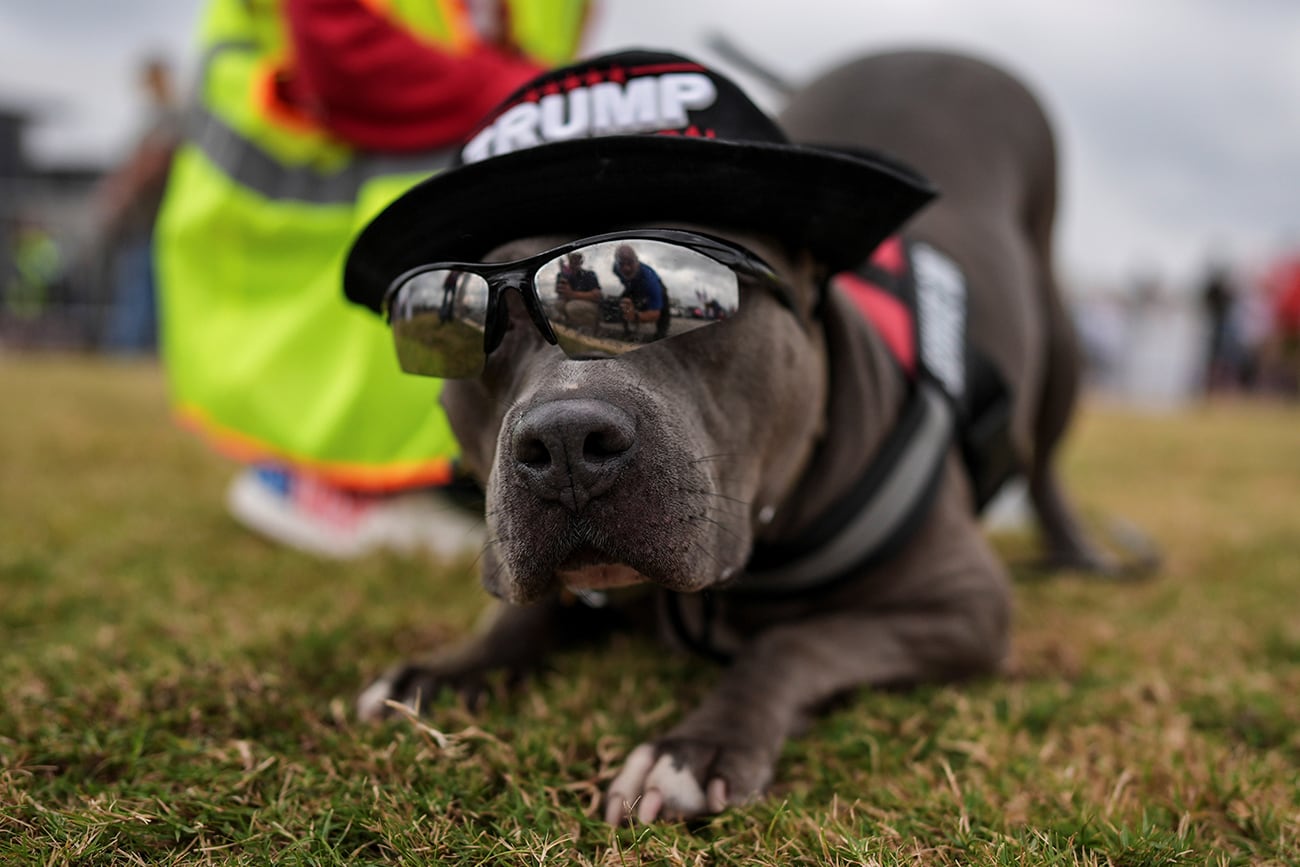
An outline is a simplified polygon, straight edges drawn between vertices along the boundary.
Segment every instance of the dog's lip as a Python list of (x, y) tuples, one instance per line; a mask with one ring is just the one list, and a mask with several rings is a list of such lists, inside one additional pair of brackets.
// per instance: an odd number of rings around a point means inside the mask
[(578, 570), (562, 570), (558, 574), (565, 587), (570, 590), (603, 590), (630, 586), (647, 582), (647, 579), (635, 570), (623, 564), (604, 564), (585, 567)]
[(585, 545), (571, 553), (557, 569), (556, 574), (568, 590), (603, 590), (645, 583), (648, 579), (626, 564), (614, 562), (593, 548)]

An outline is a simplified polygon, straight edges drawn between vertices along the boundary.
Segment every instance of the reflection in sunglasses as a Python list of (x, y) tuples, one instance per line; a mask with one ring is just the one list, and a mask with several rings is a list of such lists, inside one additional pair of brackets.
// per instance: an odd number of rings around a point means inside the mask
[(612, 357), (650, 343), (724, 321), (737, 314), (743, 287), (775, 294), (784, 305), (792, 309), (787, 291), (763, 263), (747, 251), (719, 239), (678, 230), (644, 230), (639, 233), (618, 233), (571, 244), (531, 258), (502, 264), (450, 264), (419, 269), (396, 281), (390, 292), (389, 314), (403, 370), (441, 377), (473, 376), (482, 370), (484, 356), (498, 345), (504, 322), (488, 323), (488, 314), (498, 291), (518, 290), (538, 329), (573, 359)]
[(393, 330), (400, 364), (406, 371), (435, 370), (440, 371), (439, 376), (453, 378), (476, 375), (482, 369), (483, 357), (484, 326), (465, 319), (444, 319), (439, 311), (420, 313), (394, 324)]
[[(581, 340), (580, 352), (618, 353), (650, 341), (674, 336), (705, 324), (721, 321), (734, 314), (739, 304), (738, 276), (732, 269), (700, 253), (679, 245), (661, 242), (623, 240), (584, 246), (582, 259), (575, 265), (569, 253), (539, 267), (535, 281), (538, 297), (554, 329), (563, 329), (571, 341)], [(588, 260), (593, 268), (581, 267)]]

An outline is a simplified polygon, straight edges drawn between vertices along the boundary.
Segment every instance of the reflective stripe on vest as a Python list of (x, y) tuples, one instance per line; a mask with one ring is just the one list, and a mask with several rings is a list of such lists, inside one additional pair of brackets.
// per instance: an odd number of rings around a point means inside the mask
[[(337, 171), (323, 171), (309, 165), (288, 165), (242, 134), (198, 99), (185, 120), (188, 140), (217, 168), (232, 181), (271, 200), (323, 205), (351, 205), (355, 203), (363, 186), (377, 178), (394, 175), (432, 174), (450, 166), (456, 148), (400, 156), (357, 152)], [(210, 46), (203, 59), (199, 79), (203, 81), (210, 65), (226, 52), (259, 51), (253, 41), (224, 41)]]
[(261, 147), (245, 137), (207, 108), (197, 107), (186, 122), (191, 143), (199, 149), (209, 161), (231, 180), (269, 199), (325, 205), (350, 205), (356, 201), (362, 186), (380, 177), (399, 174), (432, 174), (450, 165), (456, 149), (449, 149), (409, 156), (374, 155), (359, 153), (339, 171), (324, 172), (310, 166), (289, 166), (277, 160)]

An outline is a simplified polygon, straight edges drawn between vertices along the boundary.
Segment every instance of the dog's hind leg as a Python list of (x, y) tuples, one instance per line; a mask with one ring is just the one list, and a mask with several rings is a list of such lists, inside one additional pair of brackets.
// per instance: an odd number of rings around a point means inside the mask
[(1158, 568), (1161, 558), (1158, 546), (1140, 528), (1112, 519), (1107, 528), (1107, 541), (1119, 554), (1118, 558), (1098, 545), (1084, 526), (1061, 480), (1056, 464), (1058, 448), (1075, 407), (1078, 392), (1080, 355), (1073, 327), (1061, 302), (1054, 296), (1048, 301), (1049, 341), (1044, 389), (1034, 431), (1035, 443), (1029, 475), (1029, 491), (1039, 523), (1045, 550), (1045, 567), (1052, 570), (1075, 570), (1113, 578), (1133, 578), (1147, 576)]
[(1074, 411), (1079, 385), (1079, 356), (1075, 334), (1061, 303), (1051, 291), (1047, 300), (1048, 320), (1046, 375), (1034, 433), (1035, 440), (1029, 476), (1029, 492), (1040, 524), (1048, 567), (1110, 573), (1117, 568), (1113, 558), (1090, 539), (1060, 479), (1055, 462), (1062, 437)]
[(1029, 490), (1042, 533), (1047, 568), (1072, 569), (1112, 575), (1118, 567), (1114, 559), (1090, 539), (1060, 479), (1055, 462), (1058, 448), (1078, 402), (1083, 359), (1073, 322), (1061, 296), (1053, 266), (1052, 234), (1056, 205), (1055, 158), (1049, 159), (1030, 182), (1024, 215), (1025, 231), (1035, 265), (1036, 286), (1044, 309), (1045, 370), (1033, 431), (1033, 445), (1028, 477)]

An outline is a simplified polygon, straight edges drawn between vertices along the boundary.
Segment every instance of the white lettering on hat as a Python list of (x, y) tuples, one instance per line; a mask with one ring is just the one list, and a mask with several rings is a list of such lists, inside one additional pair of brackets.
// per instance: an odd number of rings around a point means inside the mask
[(613, 82), (606, 82), (594, 85), (589, 90), (593, 111), (592, 133), (598, 135), (654, 129), (658, 117), (656, 91), (657, 78), (636, 78), (623, 85)]
[(509, 109), (500, 116), (495, 125), (504, 148), (508, 151), (532, 147), (542, 143), (538, 133), (538, 118), (541, 111), (536, 103), (522, 103)]
[(704, 108), (712, 104), (716, 97), (716, 89), (711, 79), (701, 74), (676, 74), (663, 76), (660, 80), (659, 95), (660, 108), (662, 116), (667, 122), (663, 125), (678, 128), (688, 125), (687, 109)]
[[(545, 96), (540, 100), (541, 139), (548, 141), (558, 141), (585, 136), (590, 123), (590, 105), (584, 94), (575, 91), (568, 94), (553, 94)], [(565, 120), (565, 105), (567, 101), (568, 121)]]
[(475, 136), (463, 149), (462, 158), (466, 164), (551, 142), (584, 137), (685, 128), (689, 123), (688, 111), (707, 108), (715, 102), (718, 93), (713, 81), (705, 74), (689, 72), (632, 78), (625, 84), (606, 82), (576, 87), (563, 94), (548, 94), (536, 102), (523, 102), (509, 108)]

